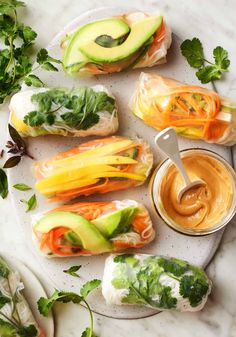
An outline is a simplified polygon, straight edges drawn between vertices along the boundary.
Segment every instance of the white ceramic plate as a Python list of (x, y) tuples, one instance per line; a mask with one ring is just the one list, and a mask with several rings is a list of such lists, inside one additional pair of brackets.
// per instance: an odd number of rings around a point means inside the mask
[(47, 317), (42, 316), (39, 312), (37, 308), (37, 302), (40, 297), (48, 297), (43, 287), (40, 282), (30, 269), (23, 263), (19, 260), (12, 256), (7, 255), (3, 253), (0, 253), (0, 256), (2, 256), (13, 270), (17, 270), (20, 274), (22, 282), (24, 283), (25, 289), (23, 290), (23, 294), (25, 298), (31, 309), (36, 321), (47, 337), (54, 337), (54, 323), (52, 313)]
[[(138, 252), (168, 255), (188, 260), (191, 263), (205, 267), (209, 263), (217, 248), (222, 235), (222, 231), (212, 235), (198, 238), (181, 235), (168, 228), (156, 215), (151, 207), (146, 185), (125, 191), (111, 193), (106, 195), (81, 198), (79, 200), (111, 200), (133, 198), (145, 204), (150, 211), (157, 234), (154, 242)], [(155, 165), (163, 159), (154, 146), (154, 138), (157, 132), (135, 117), (128, 109), (127, 105), (139, 76), (140, 70), (114, 74), (108, 76), (104, 75), (83, 80), (67, 77), (61, 69), (58, 73), (48, 73), (42, 70), (37, 73), (48, 86), (68, 86), (91, 85), (102, 83), (108, 87), (116, 97), (118, 102), (120, 126), (119, 135), (139, 135), (149, 142), (155, 154)], [(67, 290), (78, 291), (82, 283), (93, 278), (102, 278), (104, 262), (106, 256), (47, 259), (40, 256), (33, 245), (31, 235), (30, 213), (25, 213), (25, 206), (18, 201), (24, 197), (29, 197), (33, 192), (20, 192), (13, 189), (11, 192), (18, 216), (26, 234), (27, 240), (36, 255), (39, 262), (56, 287)], [(168, 55), (168, 63), (151, 69), (143, 69), (147, 72), (156, 72), (189, 83), (198, 83), (193, 71), (186, 63), (179, 50), (180, 40), (174, 35), (172, 47)], [(29, 150), (37, 160), (48, 157), (58, 152), (69, 148), (88, 139), (76, 139), (51, 136), (28, 139)], [(137, 318), (153, 315), (156, 311), (144, 307), (124, 306), (107, 306), (99, 290), (90, 296), (91, 305), (94, 311), (107, 316), (119, 318)], [(87, 12), (74, 20), (59, 33), (50, 44), (48, 48), (50, 54), (57, 58), (61, 58), (60, 42), (65, 34), (79, 26), (98, 19), (127, 12), (127, 8), (102, 8)], [(33, 162), (26, 157), (23, 162), (15, 169), (9, 170), (10, 186), (16, 183), (23, 182), (33, 187), (35, 181), (31, 169)], [(202, 142), (192, 141), (180, 138), (180, 148), (202, 147), (215, 151), (231, 163), (231, 154), (230, 149), (223, 147)], [(80, 279), (73, 278), (63, 273), (64, 269), (81, 263), (82, 267)], [(41, 212), (49, 207), (45, 199), (37, 194), (38, 206), (34, 213)]]

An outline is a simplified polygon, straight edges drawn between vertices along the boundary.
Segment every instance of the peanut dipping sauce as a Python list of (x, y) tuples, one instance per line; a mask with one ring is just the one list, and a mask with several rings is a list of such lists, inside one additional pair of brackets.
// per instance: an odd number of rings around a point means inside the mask
[(232, 204), (234, 193), (234, 183), (231, 175), (226, 166), (216, 159), (208, 155), (199, 153), (187, 155), (182, 158), (184, 165), (191, 180), (200, 179), (206, 184), (193, 187), (185, 192), (179, 203), (177, 199), (178, 192), (185, 184), (182, 177), (174, 165), (170, 165), (163, 177), (160, 186), (160, 197), (162, 205), (167, 216), (179, 226), (193, 230), (208, 229), (216, 226), (227, 214)]

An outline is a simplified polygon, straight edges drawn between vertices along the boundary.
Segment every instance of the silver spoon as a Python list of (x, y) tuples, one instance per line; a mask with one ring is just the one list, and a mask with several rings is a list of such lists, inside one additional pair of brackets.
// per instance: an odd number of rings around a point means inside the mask
[(182, 176), (185, 182), (185, 186), (178, 191), (177, 199), (179, 203), (180, 202), (183, 195), (188, 189), (190, 189), (195, 186), (199, 185), (203, 185), (206, 183), (205, 182), (199, 179), (197, 179), (193, 181), (191, 181), (185, 169), (179, 153), (178, 141), (176, 132), (173, 128), (169, 127), (160, 132), (155, 138), (155, 142), (159, 149), (171, 159)]

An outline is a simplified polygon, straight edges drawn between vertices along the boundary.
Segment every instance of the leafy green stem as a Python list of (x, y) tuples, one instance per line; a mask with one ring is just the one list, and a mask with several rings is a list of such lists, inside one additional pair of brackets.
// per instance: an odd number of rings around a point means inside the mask
[(4, 314), (5, 313), (0, 312), (0, 316), (1, 316), (10, 323), (16, 328), (19, 328), (18, 324), (14, 321), (9, 318), (9, 317)]
[(86, 337), (92, 337), (93, 335), (93, 328), (94, 324), (92, 311), (91, 308), (88, 303), (84, 298), (83, 301), (85, 304), (89, 312), (90, 320), (90, 328), (89, 335)]

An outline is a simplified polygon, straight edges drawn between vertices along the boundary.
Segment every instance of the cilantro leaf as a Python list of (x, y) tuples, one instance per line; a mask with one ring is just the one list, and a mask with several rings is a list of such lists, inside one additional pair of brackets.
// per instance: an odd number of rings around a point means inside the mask
[(177, 277), (178, 277), (184, 274), (188, 269), (188, 264), (177, 259), (173, 258), (169, 258), (161, 257), (158, 262), (159, 266), (161, 266), (164, 270), (164, 272), (170, 273)]
[(58, 70), (52, 63), (52, 62), (57, 63), (61, 63), (61, 61), (50, 56), (49, 55), (47, 50), (43, 48), (38, 52), (37, 57), (37, 63), (44, 69), (50, 71), (58, 71)]
[(31, 325), (27, 326), (19, 327), (21, 328), (17, 329), (17, 334), (21, 337), (34, 337), (38, 335), (38, 332), (36, 328), (32, 323)]
[(102, 281), (98, 279), (94, 279), (90, 281), (89, 281), (84, 284), (80, 290), (80, 295), (84, 298), (86, 298), (90, 293), (92, 291), (96, 288), (100, 286), (101, 282)]
[(200, 69), (196, 72), (196, 75), (197, 77), (203, 84), (208, 83), (213, 80), (219, 80), (221, 77), (222, 73), (219, 69), (219, 68), (213, 65), (211, 66), (207, 66)]
[(4, 170), (2, 169), (0, 169), (0, 195), (4, 200), (7, 197), (8, 193), (8, 181), (7, 176)]
[(97, 337), (99, 336), (95, 335), (93, 331), (92, 332), (90, 328), (86, 328), (82, 333), (81, 337)]
[[(190, 66), (194, 68), (198, 68), (198, 71), (196, 73), (197, 78), (203, 83), (208, 83), (212, 81), (221, 79), (223, 73), (228, 71), (230, 65), (230, 61), (228, 57), (228, 52), (224, 48), (220, 46), (216, 47), (213, 51), (213, 55), (215, 63), (209, 61), (204, 58), (203, 48), (201, 43), (199, 39), (194, 38), (191, 40), (185, 40), (181, 45), (181, 51), (183, 56), (185, 56)], [(210, 64), (205, 67), (204, 62)]]
[(51, 297), (47, 298), (42, 297), (38, 300), (37, 305), (38, 303), (38, 309), (40, 313), (44, 316), (48, 316), (53, 306), (56, 302), (61, 302), (65, 303), (72, 302), (76, 304), (78, 304), (82, 301), (82, 297), (75, 293), (70, 292), (58, 291), (60, 290), (55, 290), (55, 291)]
[(214, 58), (215, 60), (215, 64), (221, 68), (221, 70), (227, 70), (230, 65), (230, 60), (228, 58), (228, 53), (225, 49), (220, 46), (217, 46), (213, 51)]
[(70, 275), (74, 277), (78, 277), (79, 279), (80, 275), (76, 272), (83, 266), (79, 265), (77, 266), (72, 266), (68, 269), (67, 270), (63, 270), (63, 272)]
[(198, 68), (200, 68), (204, 63), (204, 59), (203, 48), (202, 44), (198, 38), (193, 38), (192, 40), (186, 39), (181, 45), (181, 49), (182, 55), (186, 57), (187, 61), (191, 67)]
[(180, 285), (180, 293), (183, 297), (184, 298), (188, 298), (192, 307), (196, 307), (202, 300), (202, 299), (207, 293), (209, 288), (209, 284), (208, 283), (205, 279), (201, 278), (197, 278), (192, 275), (184, 275), (181, 280)]
[(25, 115), (23, 122), (24, 120), (24, 123), (32, 127), (41, 126), (45, 121), (45, 117), (41, 112), (37, 111), (32, 111)]
[(23, 200), (25, 199), (19, 200), (22, 202), (26, 204), (27, 206), (26, 212), (28, 212), (35, 209), (37, 205), (37, 201), (36, 196), (34, 193), (28, 200)]
[(25, 84), (28, 86), (40, 87), (44, 86), (44, 83), (37, 76), (33, 74), (29, 74), (31, 75), (26, 76), (24, 79)]

